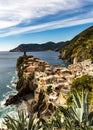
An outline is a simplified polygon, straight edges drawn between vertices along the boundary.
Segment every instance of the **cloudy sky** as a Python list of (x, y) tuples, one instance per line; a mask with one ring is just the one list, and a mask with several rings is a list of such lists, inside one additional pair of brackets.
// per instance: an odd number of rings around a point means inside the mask
[(60, 41), (64, 41), (72, 39), (78, 33), (92, 25), (93, 25), (93, 0), (0, 0), (0, 51), (7, 50), (13, 48), (22, 43), (41, 43), (49, 41), (53, 41), (55, 42)]

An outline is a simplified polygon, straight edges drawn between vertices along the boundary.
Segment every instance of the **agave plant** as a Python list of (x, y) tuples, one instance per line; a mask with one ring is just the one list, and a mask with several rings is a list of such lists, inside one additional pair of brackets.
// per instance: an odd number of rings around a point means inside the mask
[(19, 119), (18, 120), (14, 119), (7, 115), (5, 118), (5, 122), (4, 122), (9, 130), (18, 130), (16, 129), (21, 130), (21, 129), (25, 130), (25, 122), (26, 120), (22, 111), (21, 115), (18, 111), (18, 117)]
[(93, 112), (90, 112), (89, 114), (88, 101), (88, 93), (84, 94), (83, 88), (82, 90), (82, 96), (79, 95), (77, 91), (74, 91), (73, 96), (73, 98), (74, 106), (66, 107), (68, 108), (60, 107), (59, 108), (61, 112), (62, 112), (64, 116), (64, 120), (63, 125), (65, 128), (65, 129), (70, 130), (68, 129), (75, 130), (89, 130), (93, 129), (92, 127), (93, 125)]
[(18, 119), (15, 119), (7, 115), (5, 118), (5, 120), (4, 124), (6, 125), (8, 130), (55, 130), (53, 129), (52, 129), (51, 125), (43, 119), (41, 118), (37, 119), (39, 118), (34, 118), (36, 117), (32, 114), (31, 113), (28, 119), (24, 112), (18, 112)]
[(74, 91), (73, 96), (73, 100), (75, 104), (75, 106), (73, 107), (71, 107), (74, 113), (75, 112), (77, 114), (74, 114), (76, 119), (81, 123), (82, 123), (87, 126), (93, 126), (93, 112), (89, 112), (88, 97), (88, 92), (86, 93), (84, 93), (83, 87), (82, 90), (82, 94), (81, 98), (77, 91)]
[(27, 118), (24, 112), (18, 112), (18, 119), (14, 119), (11, 117), (7, 115), (5, 118), (5, 120), (4, 125), (5, 123), (8, 129), (9, 130), (34, 130), (35, 126), (34, 121), (35, 119), (33, 115), (32, 114), (30, 115), (28, 121)]

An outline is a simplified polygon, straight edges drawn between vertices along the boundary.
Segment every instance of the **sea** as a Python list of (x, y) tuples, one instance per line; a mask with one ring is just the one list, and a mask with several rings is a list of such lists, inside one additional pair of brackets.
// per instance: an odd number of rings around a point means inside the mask
[[(16, 88), (16, 84), (18, 80), (18, 78), (16, 68), (16, 64), (18, 57), (23, 55), (23, 53), (21, 52), (0, 52), (0, 121), (2, 121), (3, 117), (4, 117), (8, 114), (9, 115), (13, 115), (17, 110), (17, 109), (16, 105), (11, 105), (7, 107), (4, 105), (6, 100), (9, 96), (10, 95), (15, 95), (17, 92), (15, 88)], [(62, 60), (58, 58), (59, 54), (59, 52), (49, 51), (45, 51), (43, 52), (28, 52), (27, 55), (33, 55), (33, 56), (41, 59), (51, 64), (52, 65), (65, 64), (67, 67), (68, 63), (67, 62)]]

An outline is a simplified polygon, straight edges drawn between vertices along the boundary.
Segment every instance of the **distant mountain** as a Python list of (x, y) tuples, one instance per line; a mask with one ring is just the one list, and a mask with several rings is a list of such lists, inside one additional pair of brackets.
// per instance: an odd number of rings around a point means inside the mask
[(52, 42), (48, 42), (43, 44), (30, 44), (32, 43), (28, 44), (22, 44), (15, 48), (9, 51), (12, 52), (20, 52), (27, 51), (25, 52), (36, 51), (46, 51), (50, 50), (57, 51), (61, 51), (59, 50), (66, 46), (69, 42), (67, 41), (65, 42), (60, 42), (56, 43)]
[(60, 53), (60, 57), (63, 59), (65, 59), (69, 61), (73, 61), (74, 60), (79, 61), (83, 61), (83, 60), (91, 58), (93, 61), (93, 26), (91, 26), (91, 27), (82, 32), (71, 40), (67, 46), (64, 46), (66, 47), (62, 49)]

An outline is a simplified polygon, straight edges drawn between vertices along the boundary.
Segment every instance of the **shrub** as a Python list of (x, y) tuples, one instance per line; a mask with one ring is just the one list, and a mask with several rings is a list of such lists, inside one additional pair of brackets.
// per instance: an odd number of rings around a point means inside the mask
[(82, 88), (85, 94), (88, 92), (89, 92), (89, 96), (88, 101), (89, 103), (93, 102), (92, 99), (93, 101), (93, 77), (89, 75), (85, 75), (81, 77), (74, 80), (71, 86), (71, 93), (73, 93), (75, 89), (76, 90), (77, 90), (81, 96)]
[(72, 93), (75, 89), (80, 92), (82, 91), (82, 87), (86, 93), (86, 91), (92, 92), (93, 90), (93, 77), (89, 75), (85, 75), (81, 77), (74, 80), (71, 86), (71, 91)]
[(52, 86), (48, 86), (46, 92), (49, 96), (50, 93), (52, 93)]

